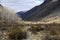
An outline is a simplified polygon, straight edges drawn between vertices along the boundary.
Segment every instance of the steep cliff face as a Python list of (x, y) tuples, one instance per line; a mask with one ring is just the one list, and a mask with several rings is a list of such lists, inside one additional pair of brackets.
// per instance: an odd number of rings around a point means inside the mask
[[(42, 4), (33, 8), (25, 13), (26, 14), (22, 14), (24, 15), (22, 18), (23, 20), (28, 21), (38, 21), (42, 20), (42, 19), (50, 14), (54, 14), (52, 12), (56, 10), (59, 6), (60, 5), (60, 1), (58, 0), (44, 0), (46, 1)], [(34, 10), (33, 11), (33, 9), (34, 9)], [(31, 12), (31, 10), (32, 10), (32, 11)]]

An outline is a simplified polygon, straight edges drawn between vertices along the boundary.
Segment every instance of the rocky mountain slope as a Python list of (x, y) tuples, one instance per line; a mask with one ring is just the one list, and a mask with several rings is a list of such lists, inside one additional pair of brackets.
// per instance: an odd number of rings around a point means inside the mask
[[(44, 19), (45, 17), (51, 15), (49, 14), (53, 15), (54, 13), (52, 12), (55, 12), (56, 15), (57, 11), (56, 13), (55, 11), (57, 10), (59, 13), (59, 10), (60, 8), (59, 7), (60, 5), (60, 1), (58, 0), (46, 0), (45, 2), (40, 5), (35, 7), (28, 11), (21, 15), (23, 15), (21, 18), (26, 21), (40, 21)], [(59, 14), (60, 13), (57, 14), (58, 16)], [(59, 8), (59, 9), (56, 9), (58, 8)]]
[(54, 22), (60, 22), (60, 5), (57, 9), (56, 7), (56, 10), (55, 10), (49, 15), (42, 19), (42, 21), (46, 22), (50, 22), (48, 21), (52, 22), (56, 21)]

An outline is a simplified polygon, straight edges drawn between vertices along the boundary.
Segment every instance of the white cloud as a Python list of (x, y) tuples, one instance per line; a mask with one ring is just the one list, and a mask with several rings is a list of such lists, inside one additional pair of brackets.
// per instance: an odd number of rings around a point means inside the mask
[(36, 5), (38, 5), (42, 3), (42, 2), (39, 1), (35, 1)]
[(15, 11), (28, 10), (37, 5), (39, 5), (43, 2), (42, 1), (36, 0), (1, 0), (1, 4), (2, 4), (7, 7), (15, 10)]

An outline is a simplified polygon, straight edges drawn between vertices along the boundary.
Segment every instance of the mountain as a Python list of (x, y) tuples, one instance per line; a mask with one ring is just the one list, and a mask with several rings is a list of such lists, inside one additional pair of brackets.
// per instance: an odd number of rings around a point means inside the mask
[(46, 3), (50, 1), (51, 0), (48, 0), (43, 3), (43, 4), (36, 6), (24, 13), (23, 11), (18, 12), (16, 13), (22, 17), (22, 19), (24, 19), (28, 16), (29, 16), (34, 13), (38, 8), (39, 10), (39, 6), (43, 8), (40, 8), (41, 10), (45, 7), (43, 7)]
[(35, 11), (36, 11), (39, 6), (37, 6), (28, 11), (24, 13), (22, 18), (24, 19), (28, 16), (29, 16)]
[(43, 19), (47, 16), (54, 13), (51, 12), (54, 12), (60, 5), (60, 1), (58, 0), (45, 0), (45, 2), (38, 6), (37, 6), (26, 12), (22, 15), (22, 19), (26, 21), (39, 21)]
[[(45, 8), (44, 5), (49, 2), (50, 0), (45, 1), (43, 4), (41, 4), (32, 8), (32, 9), (26, 12), (25, 14), (23, 14), (23, 17), (22, 16), (23, 20), (30, 20), (31, 21), (31, 19), (29, 17), (32, 17), (34, 13), (35, 14), (36, 11), (40, 9), (40, 11)], [(37, 14), (37, 13), (36, 13)], [(31, 15), (32, 15), (32, 16)], [(29, 19), (28, 18), (29, 18)]]
[(59, 24), (60, 20), (60, 5), (57, 9), (56, 7), (56, 10), (55, 10), (49, 15), (42, 19), (41, 21), (46, 22), (58, 22)]
[(22, 18), (24, 13), (27, 11), (22, 11), (15, 13), (19, 15), (17, 16), (20, 16)]

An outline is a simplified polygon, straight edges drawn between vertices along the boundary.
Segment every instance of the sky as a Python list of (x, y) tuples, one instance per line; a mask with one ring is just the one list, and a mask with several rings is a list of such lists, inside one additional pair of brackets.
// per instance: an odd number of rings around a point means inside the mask
[(29, 10), (34, 7), (43, 3), (45, 1), (43, 0), (0, 0), (0, 4), (1, 4), (6, 7), (11, 9), (17, 12), (22, 11)]

